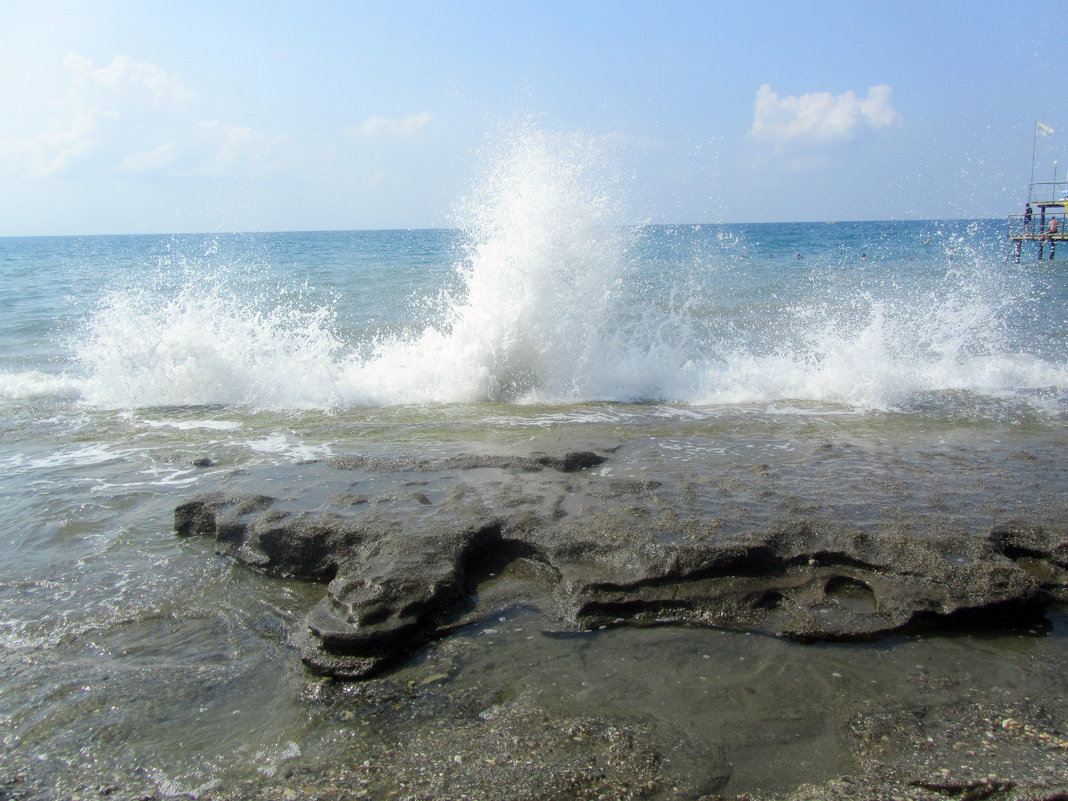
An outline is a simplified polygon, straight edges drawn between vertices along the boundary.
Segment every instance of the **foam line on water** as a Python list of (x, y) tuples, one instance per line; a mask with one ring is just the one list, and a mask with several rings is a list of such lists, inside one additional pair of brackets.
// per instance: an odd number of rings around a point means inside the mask
[(0, 399), (15, 401), (28, 401), (45, 398), (64, 398), (71, 399), (80, 397), (83, 386), (81, 381), (64, 374), (56, 375), (37, 370), (29, 370), (13, 372), (0, 371)]

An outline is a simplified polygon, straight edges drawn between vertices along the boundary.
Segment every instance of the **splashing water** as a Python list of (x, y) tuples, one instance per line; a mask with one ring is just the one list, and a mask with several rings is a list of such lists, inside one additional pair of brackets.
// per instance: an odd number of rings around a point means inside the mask
[(115, 291), (105, 296), (78, 349), (78, 359), (90, 369), (83, 396), (92, 405), (120, 407), (216, 404), (237, 404), (291, 406), (319, 406), (339, 400), (334, 357), (342, 347), (331, 331), (332, 312), (325, 307), (306, 312), (291, 306), (245, 301), (215, 282), (186, 284), (173, 298), (163, 301), (153, 292), (133, 290)]
[[(329, 299), (239, 289), (225, 271), (205, 276), (194, 271), (177, 290), (116, 290), (106, 294), (74, 347), (84, 371), (83, 400), (102, 407), (226, 404), (281, 408), (334, 408), (355, 405), (476, 402), (666, 401), (702, 405), (800, 400), (871, 409), (903, 408), (927, 393), (968, 393), (1062, 406), (1068, 366), (1050, 300), (1036, 301), (1033, 276), (997, 263), (990, 233), (974, 222), (944, 235), (939, 225), (749, 226), (726, 232), (710, 226), (635, 227), (624, 224), (620, 187), (609, 158), (593, 137), (527, 129), (509, 138), (459, 217), (464, 220), (462, 257), (419, 275), (405, 301), (399, 276), (417, 268), (401, 264), (390, 273), (344, 275)], [(351, 305), (370, 312), (390, 303), (398, 306), (391, 325), (346, 329), (337, 322)], [(769, 258), (771, 248), (789, 253), (790, 263)], [(809, 260), (792, 258), (801, 248), (810, 250)]]
[(444, 325), (428, 327), (416, 338), (380, 343), (372, 359), (352, 369), (353, 383), (370, 389), (377, 402), (579, 399), (595, 394), (589, 381), (602, 364), (604, 339), (617, 294), (633, 231), (622, 226), (618, 211), (595, 168), (598, 163), (589, 140), (529, 132), (513, 141), (510, 149), (486, 181), (482, 200), (469, 211), (469, 256), (460, 268), (464, 293), (448, 310)]

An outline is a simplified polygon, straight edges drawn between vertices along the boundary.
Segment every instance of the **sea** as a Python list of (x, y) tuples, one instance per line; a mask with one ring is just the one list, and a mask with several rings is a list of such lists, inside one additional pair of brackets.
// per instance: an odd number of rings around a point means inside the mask
[[(978, 521), (999, 518), (963, 466), (994, 462), (1012, 482), (1026, 467), (1028, 514), (1063, 525), (1068, 509), (1063, 468), (1068, 450), (1068, 269), (1062, 259), (1011, 258), (1002, 220), (637, 224), (624, 220), (625, 182), (587, 149), (532, 136), (505, 149), (458, 203), (453, 227), (429, 229), (0, 238), (0, 739), (3, 787), (89, 793), (88, 788), (135, 788), (162, 796), (203, 796), (249, 780), (278, 780), (391, 736), (354, 706), (344, 716), (313, 699), (317, 678), (304, 669), (286, 634), (325, 593), (322, 586), (261, 576), (214, 553), (212, 543), (174, 535), (174, 506), (238, 473), (285, 470), (336, 455), (420, 456), (565, 450), (573, 443), (641, 443), (628, 470), (655, 479), (707, 450), (738, 467), (806, 454), (825, 441), (942, 463), (943, 480), (979, 496)], [(753, 712), (721, 701), (715, 729), (696, 692), (739, 679), (740, 664), (779, 665), (745, 681), (794, 688), (790, 708), (807, 721), (821, 714), (805, 705), (845, 671), (892, 682), (917, 661), (941, 660), (950, 673), (982, 651), (1001, 681), (1020, 681), (1022, 648), (1068, 653), (1065, 625), (1058, 618), (1038, 636), (936, 643), (911, 637), (845, 653), (721, 631), (596, 632), (579, 656), (566, 639), (498, 638), (493, 649), (475, 632), (451, 679), (469, 689), (479, 683), (538, 682), (545, 709), (584, 703), (585, 715), (634, 714), (638, 703), (697, 750), (731, 750), (735, 790), (789, 788), (790, 782), (825, 779), (843, 768), (826, 727), (814, 724), (791, 741), (731, 740), (729, 721)], [(419, 658), (384, 680), (397, 681), (419, 669)], [(646, 648), (644, 662), (618, 667), (635, 649)], [(552, 666), (530, 668), (536, 646)], [(1034, 459), (1062, 466), (1043, 476)], [(897, 520), (913, 513), (903, 492)], [(759, 773), (778, 758), (780, 774)]]

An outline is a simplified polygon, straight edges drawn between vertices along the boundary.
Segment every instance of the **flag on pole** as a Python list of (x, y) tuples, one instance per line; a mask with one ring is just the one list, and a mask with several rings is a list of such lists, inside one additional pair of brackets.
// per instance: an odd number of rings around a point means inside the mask
[(1054, 129), (1046, 125), (1041, 122), (1036, 121), (1036, 133), (1040, 135), (1047, 136), (1054, 134)]

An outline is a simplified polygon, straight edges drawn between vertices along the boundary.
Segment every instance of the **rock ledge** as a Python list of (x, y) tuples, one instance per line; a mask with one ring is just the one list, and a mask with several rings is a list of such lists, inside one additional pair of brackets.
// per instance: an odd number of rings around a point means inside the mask
[(588, 451), (558, 456), (505, 457), (461, 456), (442, 460), (343, 458), (304, 467), (315, 490), (284, 498), (259, 494), (215, 492), (194, 496), (175, 509), (175, 528), (180, 536), (212, 536), (219, 551), (265, 573), (329, 583), (326, 597), (311, 612), (298, 639), (304, 663), (317, 672), (344, 679), (366, 678), (403, 660), (423, 644), (492, 611), (480, 598), (479, 586), (504, 574), (513, 578), (493, 595), (493, 603), (535, 603), (565, 631), (620, 625), (681, 624), (733, 628), (809, 641), (870, 639), (897, 632), (1035, 619), (1065, 590), (1068, 573), (1068, 534), (1018, 522), (1001, 522), (973, 535), (870, 531), (808, 515), (727, 534), (705, 519), (695, 492), (674, 493), (658, 482), (615, 479), (591, 471), (606, 459)]

